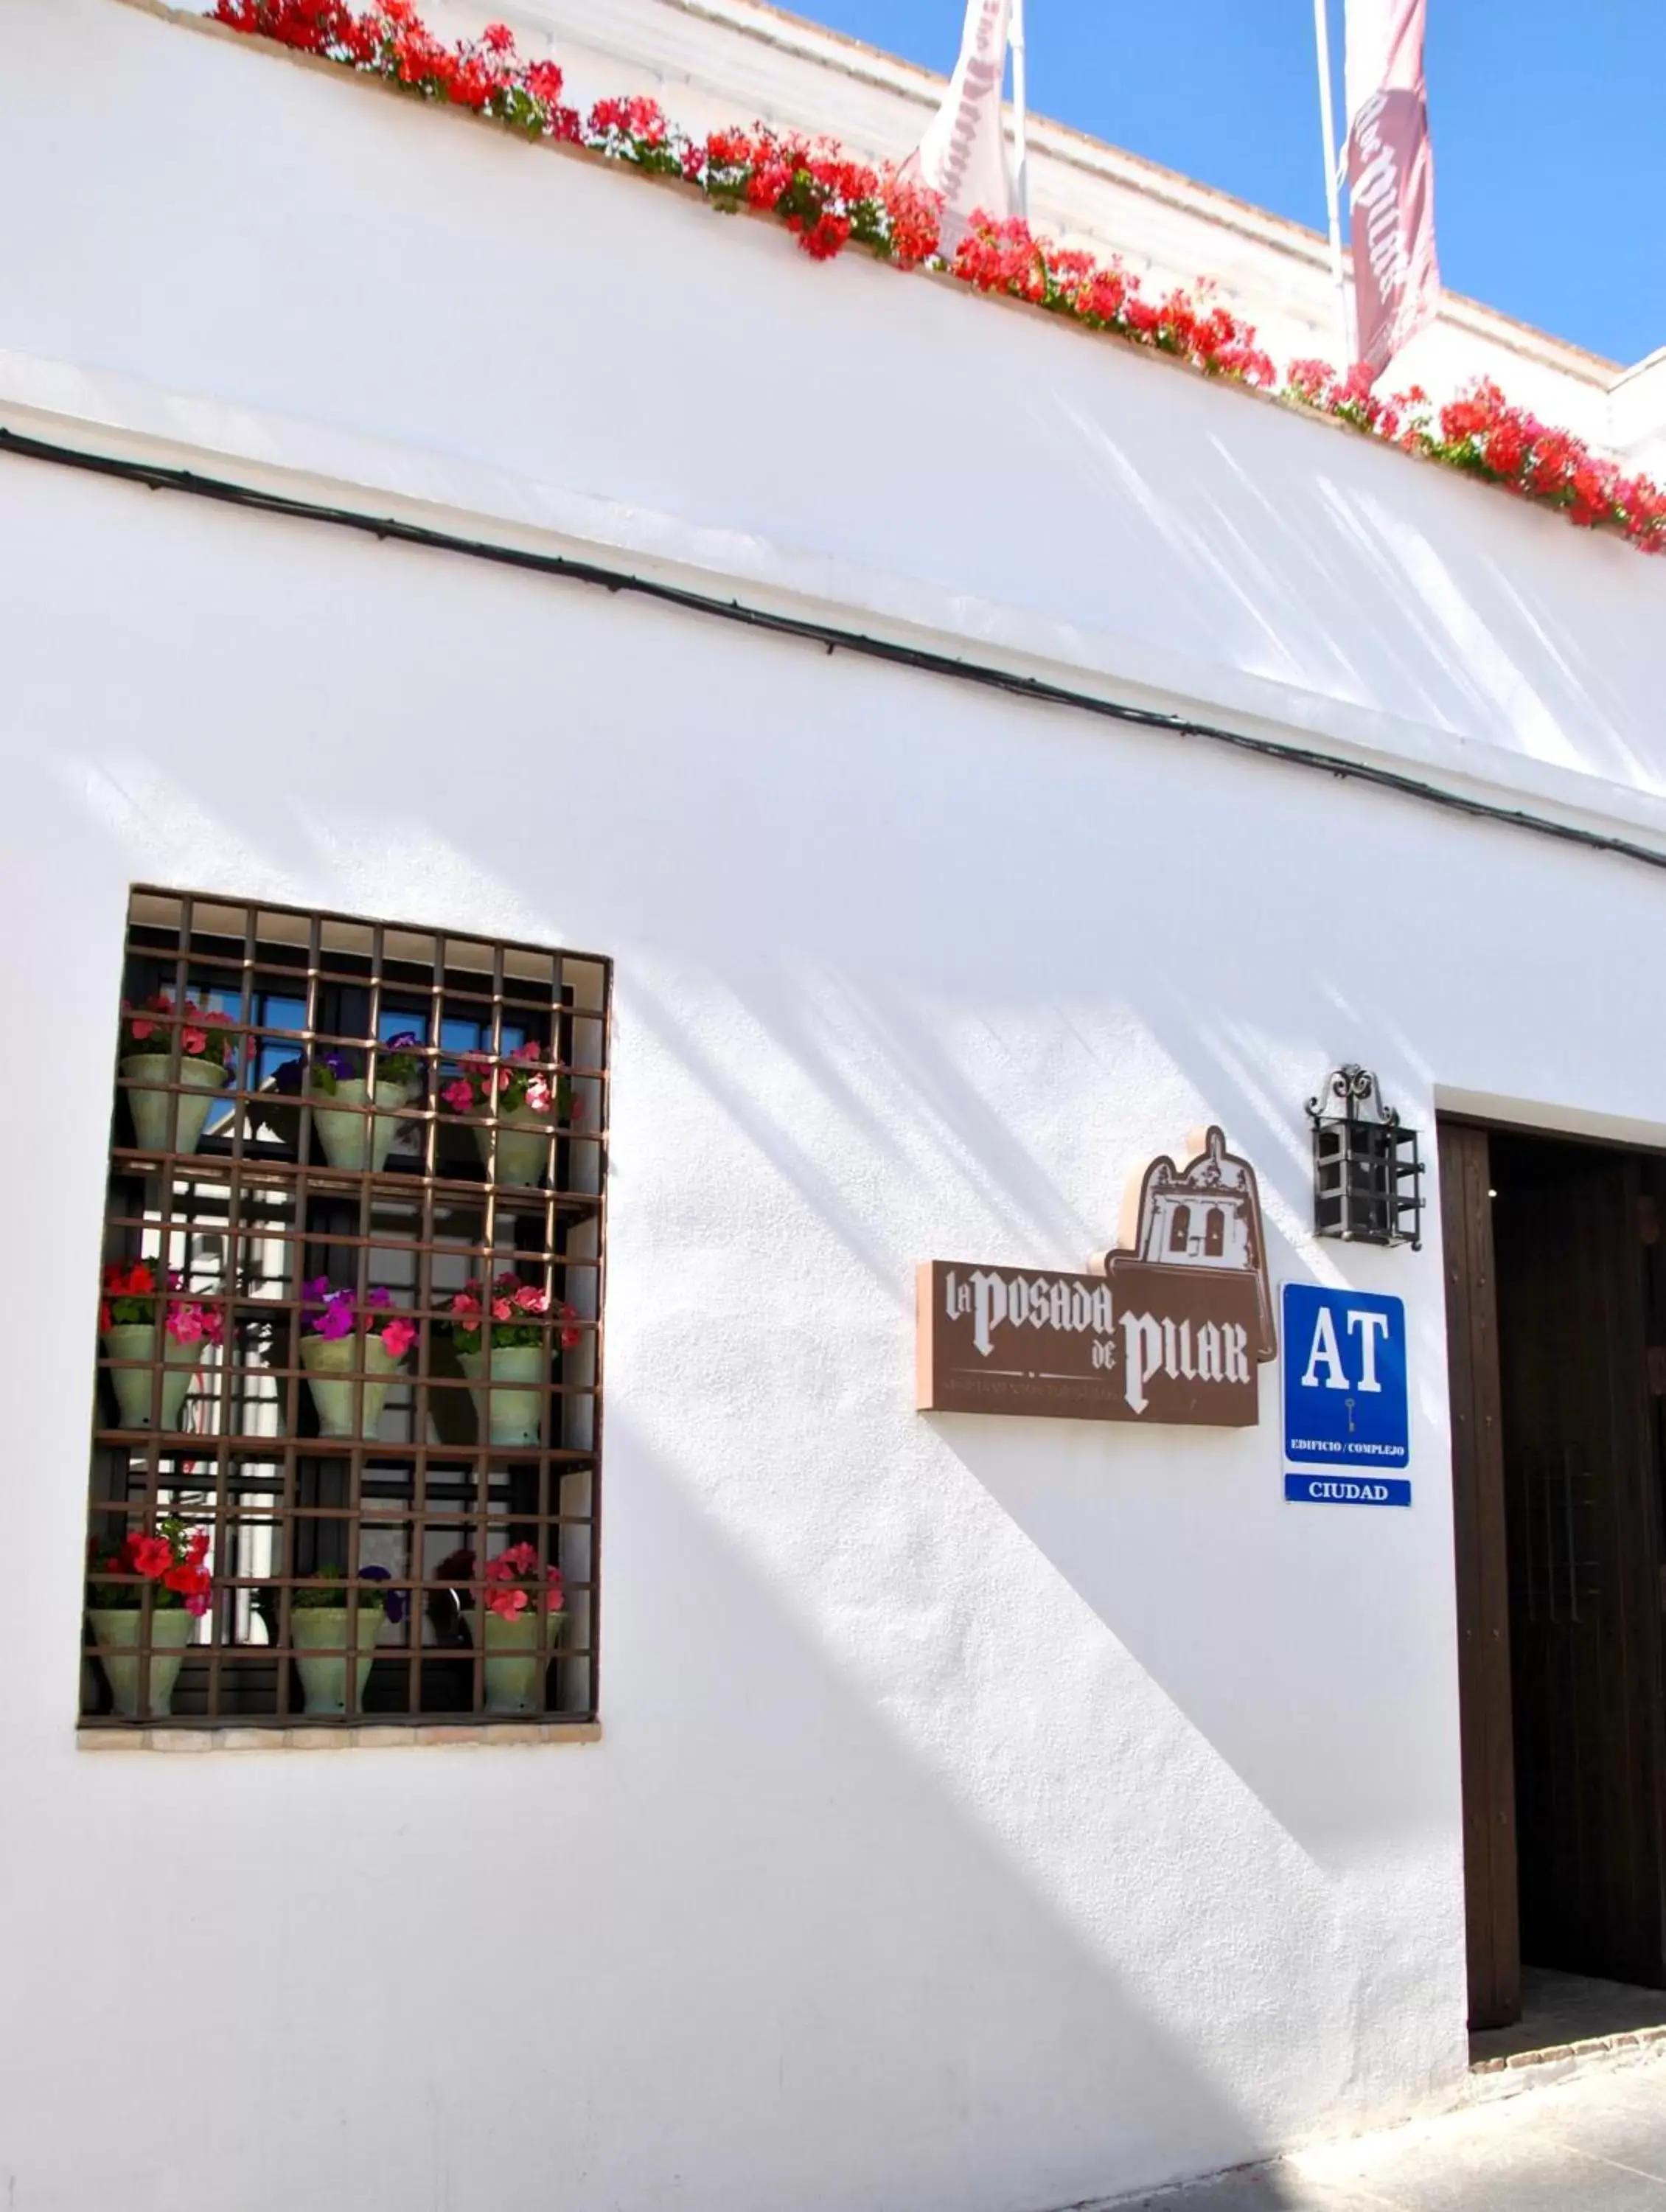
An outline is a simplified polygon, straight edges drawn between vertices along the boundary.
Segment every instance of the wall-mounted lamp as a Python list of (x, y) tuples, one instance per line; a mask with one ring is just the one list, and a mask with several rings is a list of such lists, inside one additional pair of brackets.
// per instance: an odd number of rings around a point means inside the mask
[(1306, 1109), (1312, 1124), (1316, 1232), (1318, 1236), (1388, 1246), (1407, 1243), (1420, 1249), (1422, 1170), (1415, 1132), (1402, 1126), (1397, 1113), (1384, 1107), (1375, 1074), (1351, 1063), (1332, 1072), (1320, 1097), (1310, 1100)]

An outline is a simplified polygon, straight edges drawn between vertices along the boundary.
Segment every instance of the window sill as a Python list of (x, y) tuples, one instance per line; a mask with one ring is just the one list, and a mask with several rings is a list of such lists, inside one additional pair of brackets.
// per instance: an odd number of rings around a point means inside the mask
[(602, 1739), (599, 1722), (515, 1723), (349, 1726), (335, 1729), (317, 1727), (258, 1728), (213, 1725), (177, 1727), (81, 1728), (76, 1733), (79, 1750), (173, 1753), (373, 1750), (398, 1748), (520, 1747), (592, 1743)]

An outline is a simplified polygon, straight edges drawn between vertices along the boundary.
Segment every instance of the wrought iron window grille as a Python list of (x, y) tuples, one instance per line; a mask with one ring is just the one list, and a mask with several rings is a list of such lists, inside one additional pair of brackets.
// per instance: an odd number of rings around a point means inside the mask
[[(141, 888), (131, 896), (110, 1144), (89, 1503), (89, 1574), (82, 1726), (348, 1727), (422, 1721), (591, 1721), (597, 1717), (610, 963), (603, 957), (206, 895)], [(207, 1610), (189, 1618), (165, 1580), (106, 1566), (124, 1539), (162, 1534), (173, 1523), (179, 1548), (206, 1547)], [(452, 1308), (459, 1291), (508, 1276), (514, 1359)], [(116, 1323), (111, 1272), (141, 1263), (154, 1283), (148, 1326)], [(204, 1076), (197, 1037), (205, 1022), (234, 1047), (223, 1081)], [(372, 1337), (395, 1317), (410, 1330), (400, 1358)], [(512, 1109), (498, 1084), (505, 1069), (524, 1094)], [(319, 1327), (346, 1294), (339, 1335)]]

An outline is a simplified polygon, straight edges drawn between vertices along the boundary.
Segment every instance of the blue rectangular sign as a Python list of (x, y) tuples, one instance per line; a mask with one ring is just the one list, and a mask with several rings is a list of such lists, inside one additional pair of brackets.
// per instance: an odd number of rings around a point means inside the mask
[(1293, 1282), (1283, 1286), (1285, 1457), (1292, 1466), (1339, 1466), (1361, 1474), (1407, 1467), (1410, 1457), (1404, 1304), (1396, 1297)]
[(1412, 1498), (1412, 1485), (1407, 1479), (1323, 1471), (1286, 1474), (1285, 1493), (1287, 1502), (1409, 1507)]

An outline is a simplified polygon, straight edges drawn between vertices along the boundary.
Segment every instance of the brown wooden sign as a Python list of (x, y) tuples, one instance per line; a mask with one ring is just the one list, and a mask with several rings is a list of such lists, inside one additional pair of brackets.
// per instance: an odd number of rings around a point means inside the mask
[(924, 1410), (1036, 1415), (1180, 1425), (1251, 1426), (1259, 1419), (1257, 1365), (1277, 1356), (1276, 1335), (1256, 1178), (1249, 1163), (1227, 1152), (1221, 1129), (1210, 1127), (1199, 1153), (1183, 1170), (1165, 1157), (1154, 1163), (1142, 1181), (1134, 1243), (1104, 1255), (1097, 1272), (1080, 1275), (968, 1262), (929, 1261), (918, 1269), (917, 1404)]

